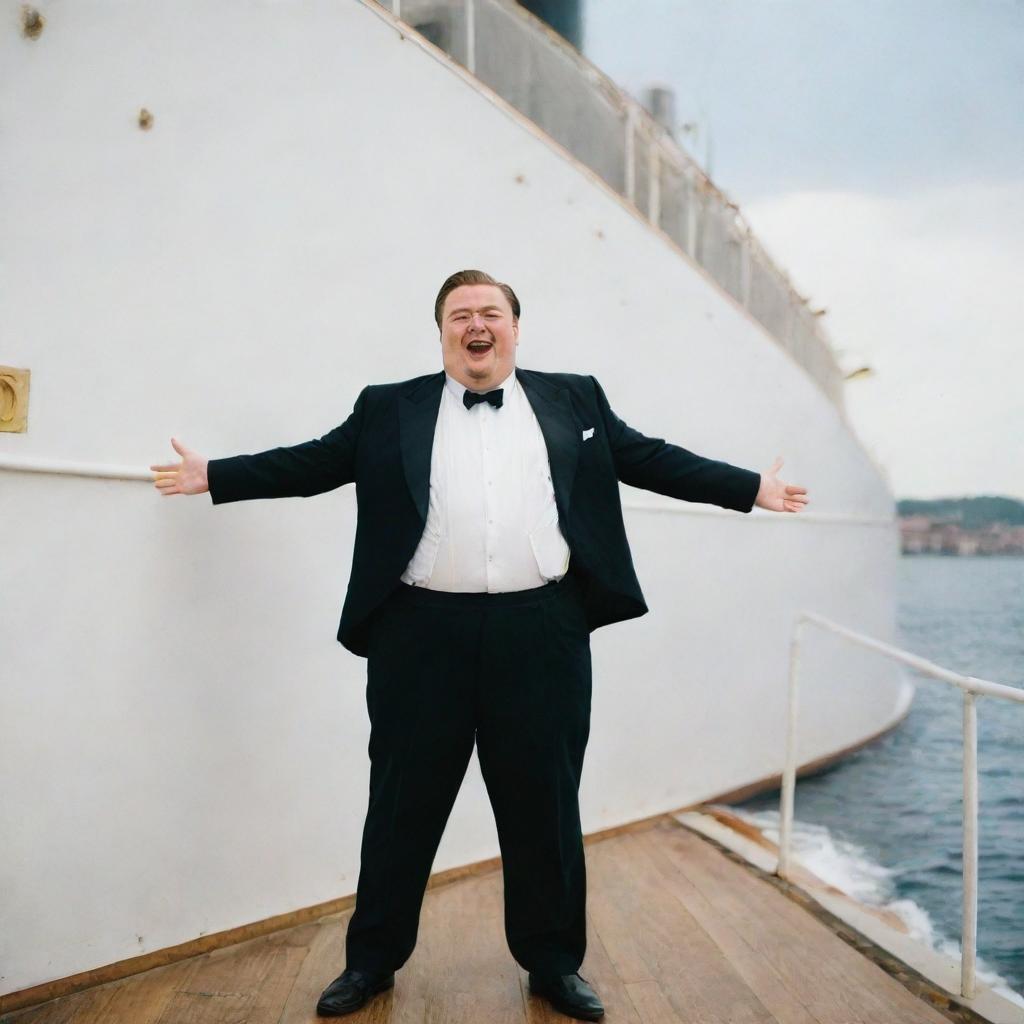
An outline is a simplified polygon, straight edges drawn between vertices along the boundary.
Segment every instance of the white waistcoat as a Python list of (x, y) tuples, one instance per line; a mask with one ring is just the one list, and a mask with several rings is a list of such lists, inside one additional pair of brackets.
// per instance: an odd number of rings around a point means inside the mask
[(483, 401), (466, 410), (463, 400), (464, 386), (446, 373), (432, 448), (427, 521), (420, 542), (402, 577), (403, 582), (437, 590), (492, 593), (532, 589), (563, 576), (568, 569), (569, 549), (558, 523), (558, 516), (545, 441), (531, 405), (513, 371), (502, 383), (503, 404), (500, 410)]

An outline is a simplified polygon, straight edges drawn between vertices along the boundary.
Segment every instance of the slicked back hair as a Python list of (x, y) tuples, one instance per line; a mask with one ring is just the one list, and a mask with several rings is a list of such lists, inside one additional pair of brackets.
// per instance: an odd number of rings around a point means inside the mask
[(503, 292), (511, 307), (514, 318), (518, 321), (520, 314), (520, 303), (512, 288), (507, 284), (498, 281), (483, 271), (474, 269), (467, 269), (455, 273), (449, 276), (442, 285), (435, 301), (435, 321), (441, 329), (441, 318), (445, 300), (451, 291), (463, 285), (486, 284), (496, 286)]

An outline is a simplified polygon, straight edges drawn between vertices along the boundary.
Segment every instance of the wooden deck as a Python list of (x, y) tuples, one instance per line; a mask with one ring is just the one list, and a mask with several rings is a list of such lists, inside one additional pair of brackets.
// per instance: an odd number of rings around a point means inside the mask
[[(672, 819), (660, 817), (644, 828), (588, 843), (588, 950), (580, 972), (604, 999), (607, 1024), (946, 1024), (950, 1020), (837, 936), (824, 923), (755, 872)], [(345, 966), (346, 912), (12, 1013), (2, 1020), (26, 1024), (292, 1024), (320, 1021), (314, 1009), (320, 992)], [(424, 902), (417, 949), (396, 977), (396, 987), (344, 1019), (355, 1024), (506, 1024), (569, 1021), (527, 990), (527, 975), (510, 956), (503, 935), (501, 873), (495, 870), (428, 889)]]

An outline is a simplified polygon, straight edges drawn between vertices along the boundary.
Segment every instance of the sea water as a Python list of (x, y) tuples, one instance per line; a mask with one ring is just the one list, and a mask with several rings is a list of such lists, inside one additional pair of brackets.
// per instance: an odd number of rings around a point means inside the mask
[[(816, 777), (797, 780), (794, 813), (793, 855), (817, 874), (861, 901), (893, 910), (906, 921), (912, 936), (959, 961), (962, 903), (962, 695), (960, 689), (906, 669), (917, 690), (909, 714), (898, 728)], [(964, 557), (917, 555), (900, 559), (897, 645), (956, 672), (1024, 688), (1024, 558), (1008, 556)], [(979, 792), (977, 977), (1024, 1006), (1024, 892), (1024, 705), (989, 697), (977, 697)], [(733, 809), (777, 841), (779, 798), (778, 790), (737, 804)]]

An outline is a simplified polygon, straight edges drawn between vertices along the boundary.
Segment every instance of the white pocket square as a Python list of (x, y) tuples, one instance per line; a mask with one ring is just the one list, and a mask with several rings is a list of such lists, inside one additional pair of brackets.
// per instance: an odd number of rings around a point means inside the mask
[(595, 428), (589, 428), (582, 431), (582, 437), (584, 441), (589, 439), (593, 436)]

